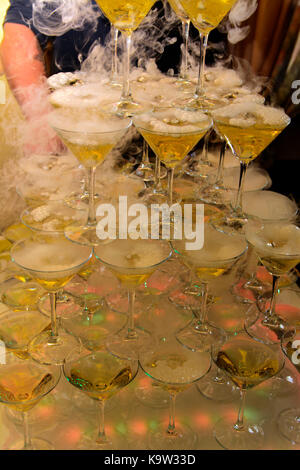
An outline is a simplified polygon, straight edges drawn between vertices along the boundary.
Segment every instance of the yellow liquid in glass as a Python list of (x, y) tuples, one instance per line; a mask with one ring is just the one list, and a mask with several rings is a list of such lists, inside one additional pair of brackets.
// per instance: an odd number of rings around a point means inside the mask
[(86, 393), (90, 398), (98, 400), (104, 400), (109, 398), (130, 383), (134, 376), (134, 372), (126, 361), (121, 360), (105, 352), (98, 352), (78, 360), (76, 363), (72, 364), (66, 374), (66, 378), (72, 385)]
[(49, 373), (42, 371), (40, 367), (36, 366), (31, 363), (29, 364), (24, 361), (24, 364), (14, 364), (1, 367), (0, 374), (0, 401), (4, 402), (9, 406), (20, 411), (26, 411), (32, 408), (50, 388), (49, 383), (53, 382), (53, 376)]
[(185, 22), (189, 20), (189, 18), (188, 16), (182, 7), (180, 1), (178, 0), (169, 0), (169, 3), (176, 14), (180, 20)]
[(218, 25), (230, 10), (237, 0), (180, 0), (180, 1), (188, 16), (192, 22), (194, 26), (198, 29), (200, 33), (207, 34)]
[(96, 0), (96, 2), (105, 15), (116, 28), (126, 33), (130, 33), (136, 29), (137, 29), (141, 22), (145, 17), (148, 13), (152, 6), (154, 5), (155, 1), (151, 0), (132, 0), (125, 2), (121, 0)]
[(263, 125), (262, 122), (258, 122), (254, 125), (249, 127), (243, 127), (233, 126), (226, 122), (222, 118), (222, 123), (217, 120), (217, 127), (222, 134), (227, 137), (239, 159), (244, 162), (248, 163), (257, 158), (264, 149), (282, 132), (285, 127), (278, 127)]
[(269, 346), (250, 340), (241, 340), (239, 339), (226, 343), (218, 353), (216, 361), (217, 366), (228, 374), (236, 385), (240, 388), (244, 389), (253, 387), (270, 378), (278, 373), (282, 365), (279, 360), (278, 356)]
[(114, 146), (116, 142), (112, 143), (102, 144), (85, 144), (85, 145), (72, 142), (63, 138), (65, 143), (69, 149), (83, 166), (86, 168), (96, 167), (102, 163), (106, 156), (111, 150)]

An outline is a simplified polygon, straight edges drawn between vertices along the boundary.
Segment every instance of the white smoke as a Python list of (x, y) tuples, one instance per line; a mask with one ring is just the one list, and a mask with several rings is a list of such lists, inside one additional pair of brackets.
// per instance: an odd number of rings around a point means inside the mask
[(71, 29), (76, 30), (83, 30), (88, 24), (90, 29), (96, 28), (97, 20), (101, 13), (99, 9), (93, 6), (90, 0), (33, 0), (33, 14), (32, 21), (35, 28), (43, 34), (50, 36), (61, 36)]
[(228, 20), (226, 26), (228, 34), (228, 41), (233, 44), (235, 44), (241, 41), (246, 38), (250, 31), (250, 26), (241, 26), (241, 24), (252, 16), (255, 12), (258, 6), (258, 0), (238, 0), (231, 10), (229, 14)]

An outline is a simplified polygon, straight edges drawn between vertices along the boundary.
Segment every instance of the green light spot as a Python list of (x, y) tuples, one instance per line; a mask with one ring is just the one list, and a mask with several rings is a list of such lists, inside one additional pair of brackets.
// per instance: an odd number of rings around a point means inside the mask
[(127, 433), (127, 428), (125, 423), (124, 422), (120, 422), (119, 423), (118, 422), (116, 426), (116, 430), (119, 434), (123, 435), (126, 435)]

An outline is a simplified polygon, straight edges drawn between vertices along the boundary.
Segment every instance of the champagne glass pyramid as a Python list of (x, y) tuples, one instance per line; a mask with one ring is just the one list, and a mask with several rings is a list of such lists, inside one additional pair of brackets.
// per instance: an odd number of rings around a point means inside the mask
[(56, 304), (57, 292), (69, 282), (75, 274), (77, 274), (90, 259), (92, 255), (92, 250), (88, 247), (78, 245), (70, 242), (63, 237), (57, 234), (55, 235), (40, 235), (19, 242), (14, 245), (11, 250), (11, 256), (13, 261), (22, 269), (31, 275), (33, 279), (45, 289), (50, 295), (51, 313), (51, 330), (44, 331), (33, 339), (30, 343), (28, 349), (31, 356), (40, 363), (61, 365), (70, 349), (75, 349), (78, 345), (78, 341), (70, 335), (58, 330), (56, 314)]
[(109, 351), (119, 357), (137, 359), (140, 351), (149, 348), (153, 341), (153, 337), (146, 331), (140, 328), (135, 327), (134, 317), (135, 293), (137, 287), (147, 280), (154, 271), (165, 261), (171, 256), (171, 249), (168, 243), (162, 240), (146, 239), (127, 239), (117, 239), (105, 245), (101, 246), (95, 248), (95, 254), (98, 259), (114, 273), (121, 283), (128, 291), (129, 315), (127, 328), (123, 330), (117, 335), (108, 339), (107, 344)]
[(186, 245), (186, 240), (180, 240), (172, 241), (173, 250), (178, 254), (182, 261), (195, 275), (202, 288), (201, 302), (198, 309), (192, 308), (196, 318), (189, 324), (178, 332), (176, 336), (180, 343), (193, 350), (200, 350), (211, 345), (215, 340), (215, 336), (219, 334), (216, 328), (209, 324), (207, 317), (208, 303), (209, 282), (227, 272), (244, 253), (247, 249), (247, 244), (244, 238), (239, 235), (228, 235), (216, 230), (208, 223), (204, 223), (203, 237), (204, 243), (202, 249), (190, 250)]
[(108, 0), (96, 0), (96, 2), (105, 15), (115, 27), (121, 32), (125, 42), (125, 48), (123, 78), (123, 88), (121, 98), (118, 103), (111, 103), (110, 110), (128, 116), (142, 109), (142, 105), (134, 101), (131, 91), (130, 84), (130, 62), (131, 40), (133, 31), (137, 29), (155, 2), (154, 0), (132, 0), (125, 2), (121, 0), (115, 0), (112, 2)]
[(262, 263), (273, 277), (272, 296), (269, 308), (253, 322), (250, 317), (246, 323), (247, 332), (252, 336), (267, 343), (279, 342), (282, 336), (289, 327), (285, 321), (276, 313), (276, 298), (279, 286), (279, 282), (280, 276), (284, 275), (291, 271), (300, 261), (300, 228), (294, 223), (283, 223), (277, 222), (263, 223), (255, 221), (250, 221), (246, 227), (246, 238), (255, 251)]
[(171, 205), (179, 200), (179, 196), (173, 193), (173, 181), (175, 168), (181, 164), (186, 156), (208, 131), (212, 125), (212, 120), (205, 114), (199, 111), (189, 111), (174, 107), (172, 108), (159, 108), (152, 112), (140, 114), (134, 118), (134, 124), (144, 138), (162, 163), (164, 163), (168, 171), (168, 189), (167, 202)]
[(77, 357), (71, 353), (63, 368), (64, 374), (69, 383), (97, 402), (99, 406), (99, 425), (98, 434), (95, 441), (91, 441), (82, 442), (83, 449), (94, 449), (103, 450), (116, 448), (106, 434), (104, 420), (104, 410), (106, 401), (116, 394), (134, 380), (138, 371), (138, 361), (118, 358), (106, 351), (100, 351), (92, 353), (84, 353)]
[(53, 127), (69, 149), (89, 173), (89, 205), (87, 221), (85, 225), (71, 225), (64, 230), (67, 238), (80, 244), (94, 246), (100, 243), (100, 241), (96, 234), (95, 193), (95, 173), (96, 169), (103, 161), (108, 154), (123, 136), (131, 125), (131, 120), (127, 119), (122, 119), (115, 116), (94, 113), (92, 117), (84, 113), (79, 117), (70, 113), (66, 114), (63, 110), (56, 110), (50, 118), (50, 122)]
[(259, 424), (247, 424), (244, 420), (245, 400), (247, 390), (252, 388), (278, 374), (284, 366), (284, 358), (279, 345), (267, 345), (254, 340), (244, 333), (228, 337), (220, 335), (219, 340), (212, 346), (212, 358), (216, 365), (228, 375), (236, 386), (240, 389), (240, 406), (237, 420), (235, 424), (231, 423), (226, 420), (221, 420), (215, 424), (214, 435), (219, 444), (226, 449), (233, 450), (254, 450), (259, 449), (263, 446), (264, 440), (264, 430)]
[(0, 402), (13, 409), (22, 412), (23, 416), (24, 438), (24, 443), (17, 443), (13, 445), (13, 450), (54, 450), (51, 443), (42, 439), (31, 438), (29, 430), (28, 419), (28, 413), (39, 401), (53, 390), (59, 381), (61, 374), (60, 368), (52, 366), (43, 366), (37, 363), (30, 358), (24, 359), (19, 358), (14, 352), (10, 352), (6, 349), (4, 359), (0, 364)]
[(232, 213), (216, 224), (220, 226), (220, 229), (229, 230), (230, 227), (238, 229), (248, 220), (242, 209), (242, 201), (243, 189), (246, 171), (250, 162), (257, 158), (262, 151), (289, 125), (290, 119), (283, 110), (251, 102), (234, 103), (212, 111), (212, 116), (217, 130), (226, 140), (232, 151), (240, 161), (240, 177), (238, 190)]
[(211, 99), (205, 97), (205, 61), (209, 34), (221, 21), (226, 15), (236, 2), (236, 0), (204, 0), (200, 1), (190, 0), (178, 0), (187, 15), (199, 32), (200, 38), (200, 57), (198, 77), (198, 83), (193, 98), (185, 101), (186, 106), (194, 108), (201, 108), (205, 110), (209, 109), (215, 106), (218, 102), (217, 100)]

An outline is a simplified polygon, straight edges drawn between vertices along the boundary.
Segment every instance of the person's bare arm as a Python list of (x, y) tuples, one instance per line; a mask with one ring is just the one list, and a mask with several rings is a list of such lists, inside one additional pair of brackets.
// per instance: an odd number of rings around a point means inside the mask
[(59, 153), (64, 150), (64, 146), (53, 130), (49, 126), (47, 122), (47, 116), (51, 109), (48, 99), (49, 91), (47, 86), (43, 55), (37, 39), (35, 35), (27, 26), (7, 22), (4, 26), (4, 35), (2, 44), (0, 50), (0, 55), (4, 71), (11, 89), (15, 96), (28, 122), (24, 138), (24, 150), (29, 153), (36, 152), (44, 152)]
[(1, 58), (5, 74), (8, 80), (11, 89), (15, 95), (25, 115), (29, 119), (35, 115), (44, 111), (44, 107), (46, 103), (41, 107), (34, 106), (33, 98), (36, 93), (48, 93), (47, 89), (43, 55), (36, 37), (34, 33), (27, 27), (23, 25), (10, 23), (4, 24), (4, 36), (0, 51)]

